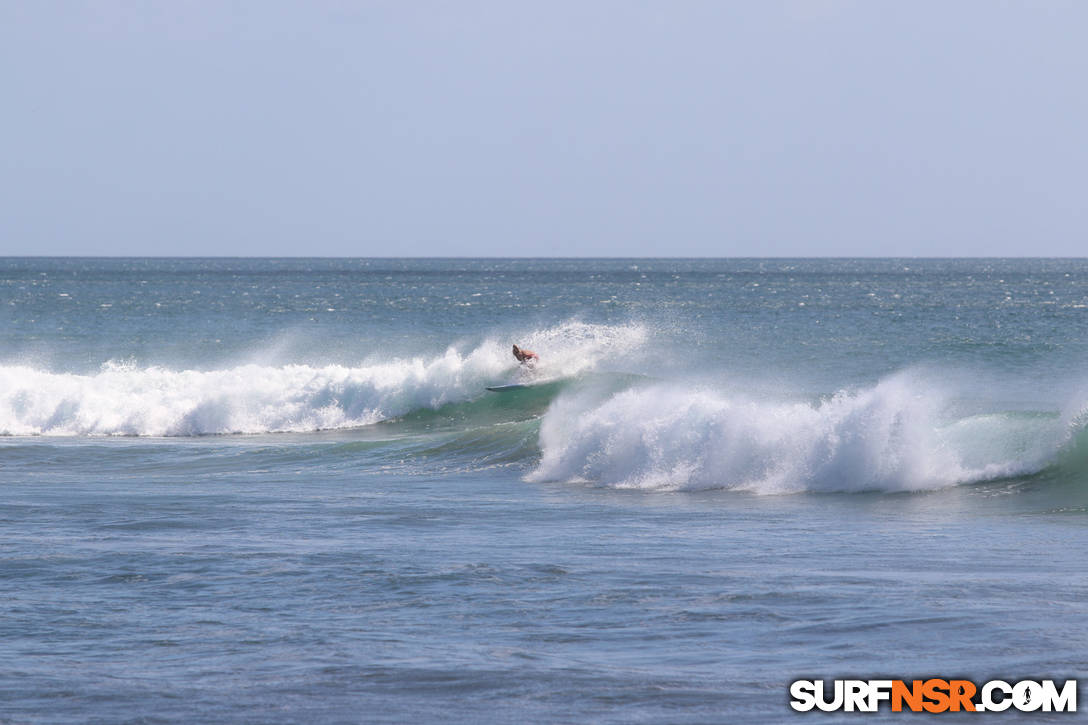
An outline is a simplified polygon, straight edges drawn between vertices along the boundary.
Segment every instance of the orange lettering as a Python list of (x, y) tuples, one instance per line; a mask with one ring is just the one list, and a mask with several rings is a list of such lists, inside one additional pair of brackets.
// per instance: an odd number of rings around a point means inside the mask
[(923, 694), (930, 702), (923, 703), (923, 707), (927, 712), (936, 713), (945, 712), (949, 707), (949, 697), (947, 693), (950, 684), (945, 680), (936, 678), (924, 681), (922, 690)]
[(923, 706), (922, 689), (922, 681), (916, 679), (912, 683), (912, 687), (908, 688), (903, 680), (896, 680), (892, 682), (891, 701), (891, 709), (895, 712), (901, 712), (905, 700), (910, 710), (916, 712), (921, 711)]
[(950, 707), (951, 711), (960, 711), (961, 707), (965, 711), (975, 711), (975, 707), (971, 699), (976, 692), (976, 686), (971, 682), (967, 680), (951, 680), (949, 683), (950, 701)]

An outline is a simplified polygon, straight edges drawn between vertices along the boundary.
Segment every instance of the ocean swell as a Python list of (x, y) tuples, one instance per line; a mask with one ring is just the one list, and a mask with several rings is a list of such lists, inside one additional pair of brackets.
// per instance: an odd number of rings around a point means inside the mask
[(238, 433), (296, 432), (364, 426), (419, 410), (438, 408), (484, 395), (484, 386), (531, 375), (537, 381), (557, 379), (589, 371), (603, 361), (636, 348), (646, 336), (641, 328), (569, 322), (525, 334), (521, 341), (527, 346), (536, 346), (543, 359), (534, 371), (518, 368), (505, 341), (488, 340), (465, 352), (452, 346), (436, 357), (403, 359), (352, 366), (291, 364), (280, 366), (248, 365), (205, 371), (106, 363), (96, 374), (86, 375), (50, 372), (23, 365), (0, 366), (0, 435), (76, 435), (181, 436)]
[(56, 374), (18, 366), (0, 368), (0, 433), (7, 435), (112, 435), (179, 436), (211, 434), (301, 431), (366, 425), (415, 407), (436, 406), (466, 393), (470, 385), (492, 367), (485, 361), (451, 351), (434, 361), (414, 360), (364, 367), (290, 365), (279, 367), (248, 365), (217, 371), (174, 371), (158, 367), (140, 369), (109, 366), (97, 375)]
[(745, 399), (711, 390), (672, 385), (632, 388), (601, 401), (581, 396), (561, 396), (544, 417), (540, 431), (541, 459), (530, 480), (579, 481), (614, 487), (668, 490), (728, 489), (765, 493), (787, 493), (804, 491), (923, 490), (1035, 472), (1052, 463), (1057, 453), (1071, 440), (1071, 426), (1058, 415), (993, 414), (953, 417), (948, 414), (948, 394), (914, 375), (900, 373), (863, 390), (840, 393), (815, 403)]

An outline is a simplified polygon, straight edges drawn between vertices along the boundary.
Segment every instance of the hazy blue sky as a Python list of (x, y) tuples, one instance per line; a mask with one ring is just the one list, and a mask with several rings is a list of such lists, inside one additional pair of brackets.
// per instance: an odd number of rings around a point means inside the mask
[(0, 0), (0, 254), (207, 255), (807, 255), (1085, 255), (1088, 249), (1088, 2), (757, 1), (743, 2), (468, 2), (90, 1)]

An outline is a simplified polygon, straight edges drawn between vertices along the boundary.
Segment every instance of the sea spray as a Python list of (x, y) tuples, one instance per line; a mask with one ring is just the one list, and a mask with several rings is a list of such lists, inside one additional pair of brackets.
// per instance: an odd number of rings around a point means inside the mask
[(217, 371), (174, 371), (158, 367), (128, 370), (108, 370), (92, 376), (50, 373), (23, 367), (0, 367), (0, 432), (7, 435), (130, 435), (161, 436), (298, 431), (365, 425), (414, 407), (437, 406), (458, 395), (466, 395), (470, 382), (487, 374), (487, 369), (474, 369), (473, 361), (451, 351), (433, 361), (411, 360), (359, 368), (295, 365), (272, 367), (249, 365)]
[(946, 417), (948, 392), (906, 371), (859, 390), (845, 391), (812, 403), (748, 399), (708, 389), (673, 384), (633, 388), (604, 399), (575, 395), (561, 396), (544, 417), (540, 435), (542, 458), (530, 479), (582, 481), (621, 488), (684, 490), (720, 488), (765, 493), (787, 493), (804, 491), (921, 490), (1038, 471), (1050, 463), (1070, 438), (1068, 430), (1056, 416), (971, 416), (951, 420)]
[(370, 362), (358, 366), (289, 364), (281, 366), (244, 365), (218, 370), (172, 370), (161, 366), (140, 367), (130, 359), (106, 362), (96, 375), (55, 373), (23, 365), (0, 366), (0, 435), (76, 435), (179, 436), (237, 433), (295, 432), (364, 426), (422, 409), (435, 409), (483, 395), (485, 386), (515, 376), (531, 376), (538, 382), (581, 374), (633, 350), (646, 338), (640, 327), (596, 325), (573, 321), (526, 333), (525, 344), (537, 346), (544, 359), (536, 369), (517, 368), (505, 340), (487, 339), (465, 352), (451, 346), (436, 356)]

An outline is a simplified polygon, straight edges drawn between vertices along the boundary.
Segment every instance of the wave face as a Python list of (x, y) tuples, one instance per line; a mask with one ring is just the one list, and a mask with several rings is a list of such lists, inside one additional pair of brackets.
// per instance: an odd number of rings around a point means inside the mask
[(276, 367), (250, 364), (221, 370), (174, 370), (110, 362), (94, 375), (54, 373), (20, 365), (0, 366), (0, 435), (68, 435), (185, 436), (238, 433), (297, 432), (364, 426), (420, 410), (432, 409), (482, 396), (484, 386), (528, 375), (536, 382), (559, 379), (590, 371), (602, 362), (635, 349), (645, 338), (644, 330), (635, 326), (611, 326), (571, 322), (527, 334), (522, 340), (525, 346), (549, 351), (535, 370), (518, 369), (506, 343), (490, 339), (465, 352), (450, 346), (442, 355), (351, 366), (284, 365)]
[(630, 389), (601, 401), (581, 396), (562, 396), (543, 419), (540, 436), (542, 459), (530, 478), (540, 481), (580, 481), (620, 488), (672, 490), (730, 489), (764, 493), (788, 493), (806, 491), (913, 491), (1034, 473), (1051, 464), (1073, 438), (1078, 426), (1069, 416), (1011, 413), (951, 417), (947, 394), (915, 374), (903, 373), (856, 392), (842, 392), (818, 403), (771, 402), (729, 397), (711, 390), (662, 385)]

